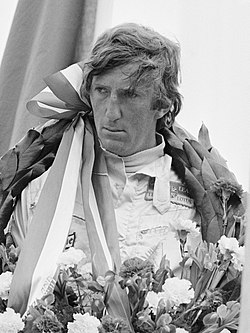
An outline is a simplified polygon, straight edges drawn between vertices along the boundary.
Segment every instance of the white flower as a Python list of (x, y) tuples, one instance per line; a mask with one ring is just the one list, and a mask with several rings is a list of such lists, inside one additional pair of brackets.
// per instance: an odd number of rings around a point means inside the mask
[(163, 291), (161, 294), (163, 297), (169, 300), (171, 305), (174, 306), (178, 306), (183, 303), (188, 304), (194, 296), (194, 291), (192, 287), (191, 289), (191, 282), (188, 280), (184, 279), (180, 279), (177, 277), (173, 277), (175, 278), (170, 278), (166, 279), (166, 280), (162, 287)]
[(245, 259), (245, 246), (240, 246), (236, 252), (234, 253), (232, 253), (232, 257), (231, 262), (232, 262), (235, 269), (239, 271), (242, 271), (244, 267)]
[(97, 327), (101, 324), (99, 320), (95, 317), (94, 316), (90, 316), (89, 313), (84, 313), (86, 314), (75, 314), (73, 315), (74, 319), (74, 322), (72, 323), (69, 322), (67, 328), (68, 326), (68, 333), (98, 333), (98, 329)]
[(83, 251), (79, 249), (74, 249), (76, 248), (72, 247), (67, 250), (63, 252), (62, 253), (59, 257), (56, 264), (62, 268), (74, 267), (74, 265), (78, 265), (78, 264), (82, 259), (86, 258), (86, 256)]
[(218, 242), (218, 246), (220, 251), (224, 256), (225, 259), (230, 259), (231, 257), (231, 262), (232, 262), (235, 269), (242, 272), (244, 264), (245, 260), (245, 246), (239, 246), (238, 240), (237, 239), (233, 237), (229, 238), (224, 235), (223, 235)]
[(0, 332), (9, 333), (16, 333), (23, 329), (24, 328), (24, 324), (21, 318), (19, 313), (15, 313), (15, 312), (13, 309), (9, 308), (8, 307), (4, 313), (0, 313)]
[(188, 331), (184, 330), (186, 329), (180, 328), (176, 328), (176, 333), (188, 333)]
[(106, 281), (105, 277), (101, 276), (99, 276), (96, 278), (96, 282), (98, 282), (103, 288), (105, 286), (106, 282)]
[(8, 297), (13, 274), (11, 272), (7, 271), (0, 275), (0, 297), (3, 299), (7, 299)]
[(196, 223), (195, 224), (192, 220), (186, 219), (186, 220), (179, 218), (170, 223), (170, 230), (176, 233), (176, 238), (179, 239), (183, 237), (185, 239), (188, 233), (191, 237), (196, 237), (200, 236), (200, 230), (197, 228)]
[(225, 328), (219, 333), (229, 333), (231, 332), (227, 329)]
[(90, 263), (86, 263), (85, 260), (82, 259), (77, 266), (77, 273), (78, 273), (83, 276), (87, 279), (88, 275), (90, 278), (92, 271), (92, 264)]
[(159, 300), (159, 294), (156, 293), (152, 291), (149, 291), (146, 297), (146, 301), (148, 301), (150, 309), (151, 307), (153, 312), (155, 315), (156, 313), (156, 312)]
[(221, 236), (221, 237), (218, 242), (218, 246), (221, 253), (227, 257), (229, 254), (229, 256), (233, 253), (237, 252), (239, 248), (239, 244), (237, 239), (233, 237), (226, 237), (225, 235)]

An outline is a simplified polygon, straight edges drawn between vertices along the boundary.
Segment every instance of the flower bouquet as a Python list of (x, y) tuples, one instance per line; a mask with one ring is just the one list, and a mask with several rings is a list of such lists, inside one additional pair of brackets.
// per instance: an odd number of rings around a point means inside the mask
[[(101, 333), (116, 332), (157, 333), (172, 332), (183, 333), (187, 332), (198, 333), (236, 332), (239, 323), (240, 303), (240, 287), (241, 275), (244, 265), (244, 248), (236, 238), (223, 235), (216, 244), (208, 243), (203, 240), (195, 250), (184, 246), (188, 233), (196, 233), (197, 229), (193, 221), (185, 220), (175, 224), (176, 237), (179, 239), (182, 256), (177, 276), (170, 268), (168, 259), (164, 256), (159, 267), (155, 267), (151, 259), (143, 260), (135, 257), (127, 260), (122, 264), (119, 272), (108, 271), (104, 277), (100, 276), (94, 281), (84, 254), (81, 250), (71, 248), (62, 253), (58, 261), (58, 278), (47, 290), (47, 294), (30, 307), (26, 314), (22, 318), (7, 306), (6, 302), (17, 255), (16, 249), (12, 247), (8, 250), (2, 245), (1, 250), (4, 271), (0, 276), (0, 295), (1, 299), (0, 330), (4, 332), (67, 332), (71, 333), (84, 332), (97, 332)], [(130, 313), (129, 318), (110, 315), (108, 311), (108, 304), (110, 300), (110, 291), (116, 282), (121, 290), (125, 290), (129, 301)], [(243, 226), (239, 235), (242, 236)]]

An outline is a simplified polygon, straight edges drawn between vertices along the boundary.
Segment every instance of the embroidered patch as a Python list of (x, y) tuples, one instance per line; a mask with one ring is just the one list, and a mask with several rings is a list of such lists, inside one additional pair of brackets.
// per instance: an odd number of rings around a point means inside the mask
[(154, 186), (155, 182), (155, 177), (150, 177), (148, 182), (147, 191), (146, 191), (144, 199), (147, 201), (152, 201), (153, 199)]
[(65, 250), (69, 249), (69, 248), (74, 246), (76, 237), (76, 233), (74, 232), (70, 234), (68, 234), (67, 241), (65, 246)]
[(192, 208), (193, 206), (194, 208), (194, 200), (190, 197), (189, 192), (186, 186), (179, 182), (170, 181), (170, 199), (171, 203), (177, 204)]
[(136, 238), (137, 240), (141, 240), (144, 236), (152, 235), (153, 236), (161, 235), (162, 236), (165, 232), (165, 234), (169, 231), (169, 227), (167, 226), (158, 226), (154, 227), (141, 230), (140, 231), (136, 233)]

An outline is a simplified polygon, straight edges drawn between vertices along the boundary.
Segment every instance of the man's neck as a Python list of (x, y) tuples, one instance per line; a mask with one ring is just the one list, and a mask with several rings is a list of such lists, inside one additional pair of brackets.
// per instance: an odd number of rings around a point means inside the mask
[(138, 171), (146, 165), (147, 165), (164, 155), (164, 151), (165, 143), (163, 138), (161, 134), (156, 134), (156, 146), (136, 153), (129, 156), (123, 157), (117, 155), (109, 152), (104, 149), (108, 168), (109, 170), (114, 168), (114, 162), (117, 166), (117, 164), (122, 164), (125, 169), (126, 175), (130, 175)]
[(149, 164), (164, 155), (164, 148), (165, 144), (163, 139), (161, 135), (157, 134), (156, 136), (156, 140), (157, 144), (155, 147), (148, 149), (145, 150), (123, 158), (125, 166), (125, 170), (127, 174), (131, 174), (136, 172), (143, 168), (144, 166)]

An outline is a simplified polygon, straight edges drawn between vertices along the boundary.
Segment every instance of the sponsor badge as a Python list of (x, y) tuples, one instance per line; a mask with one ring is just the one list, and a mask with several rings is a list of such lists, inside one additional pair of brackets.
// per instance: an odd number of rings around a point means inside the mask
[(189, 192), (186, 186), (183, 184), (179, 182), (170, 181), (170, 199), (171, 203), (177, 204), (192, 208), (193, 206), (194, 208), (194, 200), (190, 197)]

